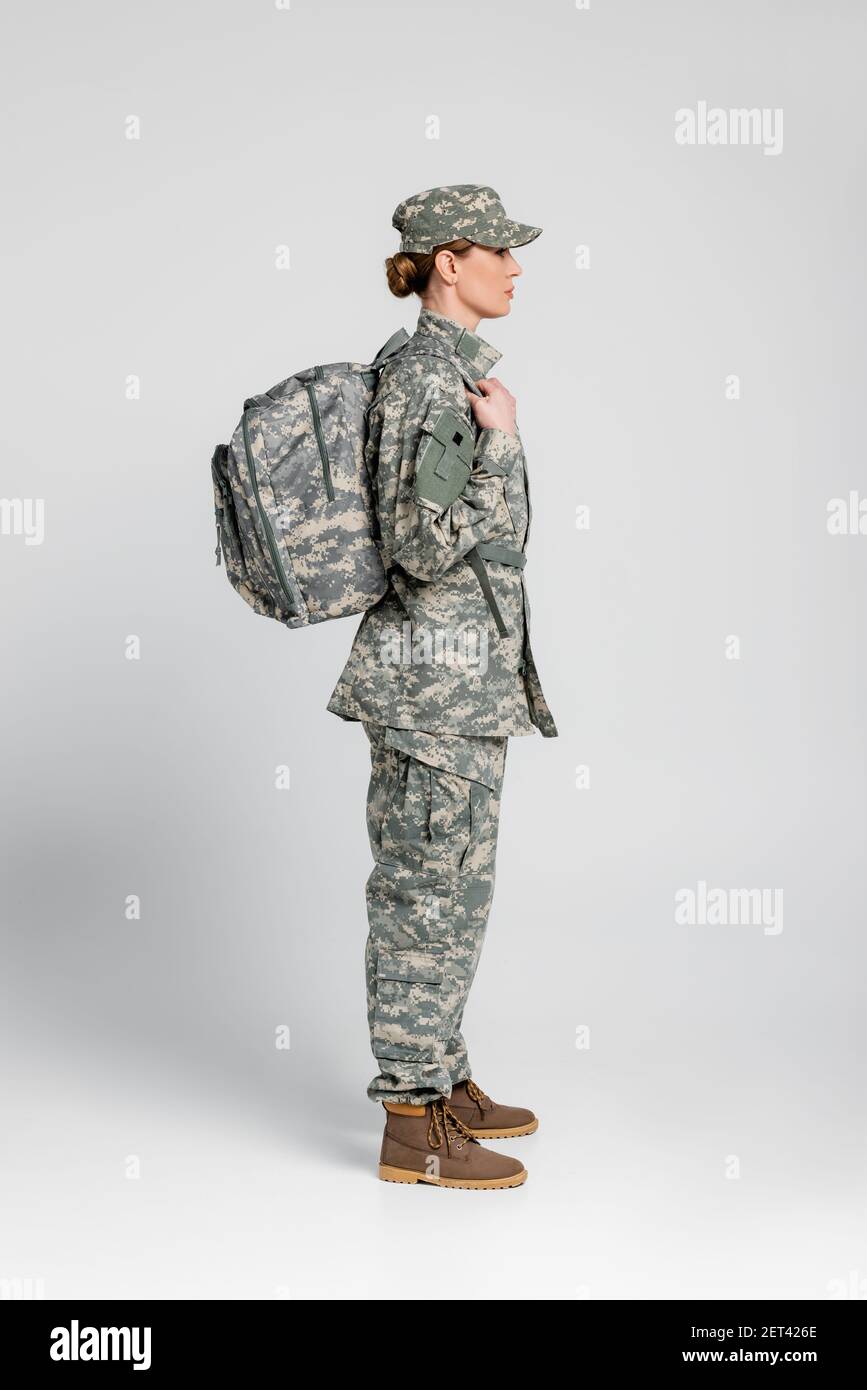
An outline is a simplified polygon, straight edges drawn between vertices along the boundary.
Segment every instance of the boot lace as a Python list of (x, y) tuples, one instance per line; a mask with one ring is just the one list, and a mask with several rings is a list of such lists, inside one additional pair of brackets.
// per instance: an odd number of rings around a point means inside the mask
[(466, 1095), (475, 1102), (483, 1114), (486, 1109), (493, 1108), (494, 1103), (490, 1097), (470, 1078), (466, 1084)]
[(451, 1145), (454, 1141), (456, 1150), (461, 1150), (468, 1141), (476, 1142), (471, 1130), (450, 1107), (447, 1101), (444, 1097), (432, 1103), (428, 1135), (428, 1142), (432, 1149), (439, 1149), (445, 1136), (447, 1152), (451, 1154)]

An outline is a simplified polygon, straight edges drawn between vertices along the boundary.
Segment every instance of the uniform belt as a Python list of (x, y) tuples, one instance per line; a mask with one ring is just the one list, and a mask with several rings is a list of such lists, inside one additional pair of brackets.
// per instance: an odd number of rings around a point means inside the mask
[(527, 557), (523, 552), (493, 542), (476, 544), (475, 550), (484, 559), (523, 569), (526, 563)]

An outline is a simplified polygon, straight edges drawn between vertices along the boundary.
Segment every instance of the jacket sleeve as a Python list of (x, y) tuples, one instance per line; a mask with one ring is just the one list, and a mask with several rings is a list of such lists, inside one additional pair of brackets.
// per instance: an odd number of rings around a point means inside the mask
[[(377, 471), (380, 521), (384, 534), (392, 533), (391, 562), (419, 580), (431, 582), (439, 578), (479, 543), (501, 534), (510, 522), (504, 499), (503, 479), (521, 456), (520, 438), (497, 428), (480, 430), (471, 451), (464, 455), (466, 467), (461, 475), (458, 458), (450, 470), (448, 431), (443, 432), (443, 419), (465, 424), (471, 441), (475, 427), (467, 405), (462, 411), (440, 390), (431, 395), (420, 388), (415, 395), (398, 390), (387, 393), (377, 405), (380, 417)], [(421, 483), (421, 477), (430, 476), (430, 458), (444, 461), (444, 493)], [(448, 494), (450, 483), (463, 489), (451, 501)], [(393, 505), (393, 517), (381, 515)]]

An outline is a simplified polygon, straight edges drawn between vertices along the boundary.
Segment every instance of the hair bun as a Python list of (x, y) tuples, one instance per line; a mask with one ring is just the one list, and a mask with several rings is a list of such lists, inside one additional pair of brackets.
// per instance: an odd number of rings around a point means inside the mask
[(399, 252), (386, 259), (386, 271), (389, 290), (397, 297), (406, 297), (413, 293), (418, 276), (418, 269), (415, 263), (407, 254)]

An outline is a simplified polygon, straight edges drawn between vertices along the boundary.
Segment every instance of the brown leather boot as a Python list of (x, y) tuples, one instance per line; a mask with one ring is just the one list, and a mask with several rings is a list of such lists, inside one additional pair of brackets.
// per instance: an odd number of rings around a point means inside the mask
[(530, 1109), (505, 1106), (495, 1102), (469, 1077), (454, 1086), (448, 1104), (474, 1137), (481, 1139), (511, 1138), (532, 1133), (538, 1129), (539, 1120)]
[(386, 1181), (405, 1183), (423, 1182), (441, 1186), (480, 1189), (514, 1187), (522, 1184), (528, 1175), (521, 1162), (483, 1147), (451, 1109), (448, 1101), (441, 1098), (427, 1105), (383, 1102), (387, 1114), (380, 1156), (379, 1177)]

